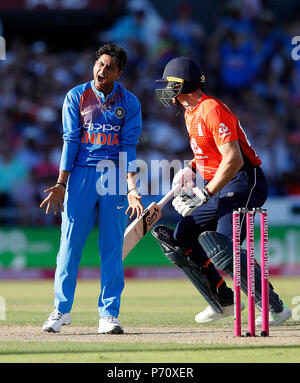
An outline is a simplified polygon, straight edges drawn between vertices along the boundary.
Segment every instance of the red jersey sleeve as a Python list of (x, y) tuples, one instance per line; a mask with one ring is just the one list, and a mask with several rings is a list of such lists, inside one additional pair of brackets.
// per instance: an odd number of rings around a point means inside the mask
[(209, 130), (213, 136), (215, 142), (217, 146), (220, 146), (231, 141), (238, 140), (238, 136), (237, 125), (238, 121), (236, 117), (230, 110), (223, 105), (217, 102), (213, 99), (203, 101), (203, 120)]

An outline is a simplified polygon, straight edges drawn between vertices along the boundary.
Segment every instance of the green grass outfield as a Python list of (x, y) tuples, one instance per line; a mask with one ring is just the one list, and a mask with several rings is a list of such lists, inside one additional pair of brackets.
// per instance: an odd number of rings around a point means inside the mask
[[(194, 315), (206, 307), (206, 303), (199, 295), (192, 284), (185, 280), (127, 280), (122, 299), (120, 320), (125, 330), (130, 327), (130, 334), (113, 336), (105, 335), (97, 335), (98, 316), (97, 311), (97, 302), (100, 282), (79, 280), (72, 312), (72, 324), (63, 328), (60, 334), (45, 334), (40, 331), (41, 326), (52, 310), (53, 292), (53, 281), (0, 281), (0, 295), (5, 299), (6, 307), (5, 321), (1, 316), (0, 325), (0, 363), (88, 363), (180, 363), (233, 363), (300, 363), (300, 284), (298, 278), (272, 278), (272, 282), (283, 299), (293, 310), (293, 318), (274, 330), (269, 339), (260, 337), (256, 339), (240, 338), (236, 340), (233, 336), (233, 318), (229, 317), (208, 325), (201, 325), (194, 323)], [(164, 336), (164, 329), (168, 330), (169, 341), (161, 342), (158, 338)], [(246, 309), (242, 315), (243, 326), (246, 330)], [(185, 342), (186, 336), (190, 336), (190, 342)], [(22, 334), (21, 340), (14, 334)], [(226, 334), (224, 342), (221, 337)], [(7, 332), (12, 335), (8, 339)], [(149, 337), (144, 338), (143, 332)], [(245, 295), (242, 300), (246, 303)]]

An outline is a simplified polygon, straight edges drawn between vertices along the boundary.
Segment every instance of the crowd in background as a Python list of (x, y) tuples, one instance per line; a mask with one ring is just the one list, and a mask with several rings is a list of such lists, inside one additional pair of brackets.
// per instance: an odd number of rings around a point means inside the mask
[[(140, 99), (143, 116), (143, 130), (138, 148), (137, 157), (148, 162), (152, 159), (187, 160), (192, 158), (189, 142), (182, 115), (164, 108), (155, 98), (155, 80), (161, 78), (164, 66), (171, 58), (182, 55), (193, 57), (201, 63), (206, 75), (207, 93), (221, 99), (237, 116), (263, 162), (263, 168), (268, 178), (270, 196), (300, 195), (300, 112), (300, 62), (291, 59), (291, 39), (299, 30), (299, 24), (294, 19), (280, 25), (276, 20), (273, 13), (258, 1), (231, 2), (216, 22), (213, 31), (208, 32), (193, 15), (191, 7), (185, 2), (177, 8), (177, 17), (172, 21), (165, 20), (152, 8), (147, 10), (143, 7), (133, 6), (105, 32), (100, 30), (97, 36), (99, 47), (103, 42), (112, 41), (122, 45), (127, 50), (129, 62), (120, 82)], [(58, 172), (62, 142), (61, 108), (66, 92), (74, 86), (92, 79), (93, 50), (89, 49), (75, 51), (53, 52), (48, 49), (47, 42), (37, 41), (28, 46), (16, 38), (10, 45), (5, 59), (0, 65), (1, 86), (0, 97), (0, 224), (49, 224), (58, 223), (60, 219), (40, 214), (38, 206), (45, 195), (43, 190), (56, 182)]]

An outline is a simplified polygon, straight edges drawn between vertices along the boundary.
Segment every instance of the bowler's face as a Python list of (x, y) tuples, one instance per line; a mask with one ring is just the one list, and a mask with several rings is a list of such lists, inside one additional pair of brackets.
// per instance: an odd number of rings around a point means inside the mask
[(96, 89), (106, 94), (110, 93), (113, 88), (114, 82), (120, 78), (122, 71), (119, 71), (118, 67), (113, 57), (109, 56), (110, 55), (103, 54), (95, 63), (93, 68), (94, 82)]

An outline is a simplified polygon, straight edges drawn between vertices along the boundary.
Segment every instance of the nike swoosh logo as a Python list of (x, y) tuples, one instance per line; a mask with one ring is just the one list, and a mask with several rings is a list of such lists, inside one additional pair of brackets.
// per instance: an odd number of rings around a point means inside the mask
[(126, 207), (125, 206), (117, 206), (117, 209), (121, 209)]
[(82, 117), (83, 116), (86, 115), (86, 114), (91, 112), (92, 111), (88, 111), (84, 112), (81, 112)]

